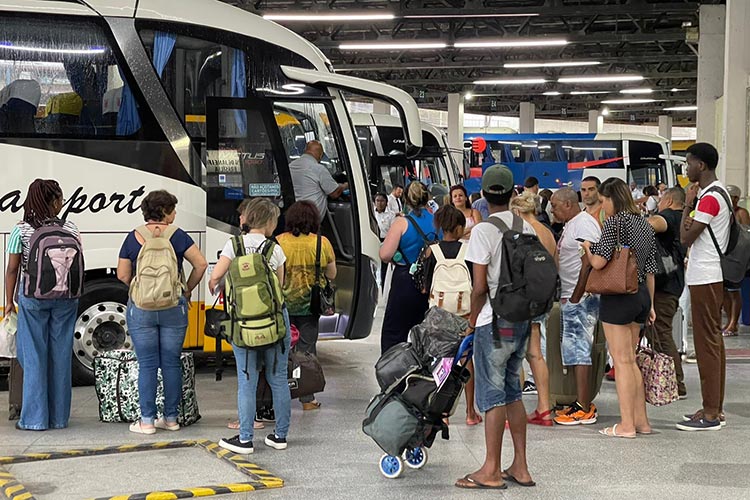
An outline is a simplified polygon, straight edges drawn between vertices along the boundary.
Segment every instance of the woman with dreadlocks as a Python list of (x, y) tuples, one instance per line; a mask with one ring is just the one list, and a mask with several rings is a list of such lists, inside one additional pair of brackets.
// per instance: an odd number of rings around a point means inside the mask
[[(42, 299), (27, 297), (24, 291), (24, 280), (29, 278), (25, 271), (19, 284), (18, 276), (21, 270), (27, 271), (31, 242), (34, 233), (48, 221), (56, 219), (64, 204), (63, 192), (55, 180), (37, 179), (30, 184), (24, 206), (23, 220), (15, 225), (10, 234), (7, 248), (8, 258), (5, 280), (5, 315), (16, 311), (14, 297), (18, 302), (18, 315), (17, 338), (18, 359), (24, 371), (23, 401), (20, 419), (16, 426), (19, 430), (41, 430), (66, 428), (69, 422), (72, 389), (71, 370), (74, 325), (78, 306), (78, 298)], [(64, 231), (70, 233), (80, 242), (80, 235), (75, 223), (58, 221)], [(16, 289), (21, 291), (16, 297)]]

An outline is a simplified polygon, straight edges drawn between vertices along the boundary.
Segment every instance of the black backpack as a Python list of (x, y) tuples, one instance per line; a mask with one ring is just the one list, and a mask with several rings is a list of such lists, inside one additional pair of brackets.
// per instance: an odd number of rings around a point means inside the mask
[(426, 253), (430, 246), (439, 242), (434, 232), (428, 233), (434, 237), (429, 238), (421, 228), (415, 219), (409, 215), (404, 216), (410, 224), (416, 229), (423, 241), (423, 245), (416, 261), (412, 263), (408, 261), (405, 254), (401, 251), (404, 261), (410, 266), (409, 270), (416, 288), (423, 293), (427, 293), (426, 288), (426, 272), (425, 263), (427, 259)]
[(498, 287), (494, 297), (490, 297), (494, 315), (510, 322), (520, 322), (527, 321), (550, 311), (555, 301), (560, 299), (560, 281), (554, 259), (540, 242), (537, 236), (523, 233), (523, 219), (514, 214), (511, 230), (500, 218), (490, 216), (486, 222), (495, 226), (502, 234), (502, 253), (501, 268)]

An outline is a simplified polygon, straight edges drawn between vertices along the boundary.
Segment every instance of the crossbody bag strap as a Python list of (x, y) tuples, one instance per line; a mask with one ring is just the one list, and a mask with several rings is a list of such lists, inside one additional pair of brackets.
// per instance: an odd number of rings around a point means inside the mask
[(315, 269), (315, 284), (319, 286), (319, 282), (321, 269), (320, 261), (321, 263), (321, 256), (322, 236), (319, 234), (317, 234), (316, 248)]
[(415, 228), (425, 244), (430, 243), (430, 241), (427, 237), (427, 236), (418, 224), (411, 216), (412, 215), (406, 215), (405, 217), (410, 221)]

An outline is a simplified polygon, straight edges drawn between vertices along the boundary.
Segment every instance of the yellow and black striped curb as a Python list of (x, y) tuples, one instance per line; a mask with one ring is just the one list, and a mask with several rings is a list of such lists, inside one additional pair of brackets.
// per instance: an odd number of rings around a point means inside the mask
[(10, 473), (1, 466), (41, 461), (54, 460), (146, 451), (199, 447), (229, 464), (251, 478), (246, 482), (232, 483), (188, 488), (104, 497), (95, 500), (168, 500), (228, 494), (283, 487), (284, 481), (253, 463), (247, 461), (246, 457), (222, 448), (216, 443), (208, 440), (195, 440), (171, 441), (69, 450), (41, 453), (32, 453), (19, 455), (0, 457), (0, 491), (8, 500), (34, 500), (33, 495)]
[(14, 476), (6, 470), (0, 467), (0, 491), (8, 500), (34, 500), (34, 498), (27, 490), (24, 485), (18, 482)]

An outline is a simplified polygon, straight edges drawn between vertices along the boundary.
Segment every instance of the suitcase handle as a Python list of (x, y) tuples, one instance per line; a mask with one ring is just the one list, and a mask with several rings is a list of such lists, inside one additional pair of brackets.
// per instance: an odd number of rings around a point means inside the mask
[(473, 353), (473, 338), (475, 334), (471, 333), (464, 338), (461, 343), (455, 358), (454, 359), (454, 364), (458, 364), (463, 357), (466, 356), (471, 357)]

